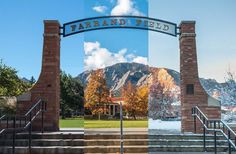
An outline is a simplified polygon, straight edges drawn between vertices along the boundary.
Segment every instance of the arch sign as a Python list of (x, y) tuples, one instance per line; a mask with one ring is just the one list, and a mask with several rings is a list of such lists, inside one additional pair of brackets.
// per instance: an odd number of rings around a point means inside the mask
[(173, 36), (177, 36), (177, 25), (174, 23), (169, 22), (162, 20), (147, 17), (135, 16), (102, 16), (100, 17), (88, 18), (67, 23), (63, 24), (63, 28), (62, 26), (63, 32), (62, 34), (64, 38), (65, 37), (78, 33), (95, 30), (101, 29), (120, 28), (125, 28), (138, 29), (149, 30), (163, 33), (168, 34)]
[[(211, 118), (219, 118), (220, 120), (221, 110), (220, 105), (215, 104), (205, 91), (199, 80), (197, 58), (195, 26), (195, 21), (181, 21), (179, 27), (174, 23), (147, 17), (133, 16), (102, 16), (83, 19), (66, 23), (61, 27), (60, 21), (54, 20), (44, 20), (44, 34), (42, 67), (40, 75), (38, 80), (32, 89), (27, 93), (17, 98), (17, 106), (19, 114), (24, 113), (39, 99), (47, 100), (47, 110), (51, 111), (44, 114), (46, 120), (45, 123), (45, 130), (50, 131), (59, 131), (60, 95), (60, 46), (61, 40), (60, 36), (66, 37), (75, 34), (88, 31), (103, 29), (126, 28), (148, 30), (167, 34), (171, 36), (175, 36), (179, 35), (180, 66), (180, 75), (181, 83), (180, 81), (181, 97), (181, 128), (183, 132), (192, 132), (193, 120), (191, 111), (193, 106), (197, 106), (201, 109)], [(36, 130), (40, 130), (40, 123), (35, 123), (33, 127)], [(196, 130), (200, 130), (201, 126)], [(177, 28), (179, 31), (177, 34)]]

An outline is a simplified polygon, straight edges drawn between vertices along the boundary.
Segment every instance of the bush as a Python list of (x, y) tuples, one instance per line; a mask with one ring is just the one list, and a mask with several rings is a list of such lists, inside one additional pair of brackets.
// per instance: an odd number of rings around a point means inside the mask
[(17, 100), (16, 97), (7, 97), (1, 96), (0, 99), (0, 105), (1, 115), (8, 114), (15, 114), (16, 110), (16, 104)]

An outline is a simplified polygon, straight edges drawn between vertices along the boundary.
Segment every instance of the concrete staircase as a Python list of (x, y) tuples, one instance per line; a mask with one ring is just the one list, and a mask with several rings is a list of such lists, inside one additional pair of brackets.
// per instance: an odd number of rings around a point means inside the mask
[[(44, 133), (45, 134), (37, 133), (32, 134), (32, 154), (71, 154), (94, 153), (120, 153), (120, 136), (117, 131), (113, 132), (98, 132), (94, 131), (86, 132), (80, 132), (66, 132)], [(214, 152), (214, 141), (212, 135), (207, 135), (206, 142), (207, 148), (207, 152), (203, 152), (203, 136), (198, 134), (172, 134), (174, 135), (166, 134), (168, 135), (158, 134), (148, 135), (147, 132), (135, 132), (130, 131), (124, 135), (124, 153), (148, 153), (153, 154), (157, 153), (168, 154), (174, 153), (176, 154), (193, 153), (191, 154), (209, 153), (209, 154)], [(16, 154), (29, 154), (28, 143), (28, 134), (22, 133), (17, 135), (16, 144)], [(10, 154), (12, 151), (12, 144), (11, 135), (7, 135), (4, 139), (2, 137), (0, 140), (0, 154)], [(217, 151), (223, 154), (228, 151), (228, 146), (226, 141), (220, 136), (218, 136), (217, 147)]]
[[(149, 135), (149, 152), (178, 152), (182, 153), (187, 152), (185, 153), (196, 152), (203, 152), (203, 136), (199, 134), (178, 134), (172, 135), (168, 134), (166, 135)], [(228, 145), (226, 141), (220, 136), (218, 136), (217, 147), (217, 151), (220, 152), (224, 152), (228, 151)], [(214, 152), (214, 139), (212, 135), (207, 135), (206, 140), (206, 152)]]
[[(124, 137), (124, 153), (161, 153), (165, 154), (166, 152), (171, 153), (199, 153), (214, 153), (214, 141), (212, 135), (207, 135), (206, 142), (207, 147), (206, 148), (206, 152), (203, 152), (203, 139), (202, 135), (187, 134), (169, 135), (170, 134), (164, 135), (158, 135), (136, 134), (126, 134)], [(98, 134), (91, 134), (89, 135), (85, 135), (85, 153), (120, 153), (120, 135)], [(228, 151), (228, 146), (226, 141), (222, 137), (218, 137), (217, 146), (217, 151), (224, 153)]]
[[(33, 133), (32, 136), (32, 143), (31, 154), (80, 154), (84, 153), (84, 138), (84, 132), (57, 132), (53, 133), (43, 133), (45, 134), (37, 133)], [(29, 154), (28, 141), (28, 134), (24, 133), (20, 133), (22, 134), (17, 134), (16, 139), (16, 144), (15, 153), (18, 154)], [(12, 142), (11, 135), (7, 135), (7, 136), (1, 138), (0, 143), (0, 153), (3, 154), (11, 154), (12, 152)]]
[[(84, 152), (87, 153), (119, 153), (120, 151), (120, 135), (118, 134), (109, 134), (105, 133), (107, 134), (85, 134), (84, 147), (85, 145)], [(148, 135), (146, 134), (128, 134), (124, 135), (124, 153), (148, 153)]]

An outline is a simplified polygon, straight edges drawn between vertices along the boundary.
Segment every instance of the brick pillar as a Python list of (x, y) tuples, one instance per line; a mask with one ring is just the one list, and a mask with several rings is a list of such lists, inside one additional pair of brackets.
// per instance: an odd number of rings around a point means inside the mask
[[(34, 86), (27, 94), (23, 94), (22, 96), (18, 97), (18, 102), (17, 106), (18, 114), (24, 114), (38, 99), (42, 99), (46, 100), (47, 104), (47, 111), (44, 118), (45, 120), (44, 127), (45, 125), (45, 130), (50, 131), (59, 131), (59, 116), (60, 102), (59, 104), (60, 98), (60, 34), (59, 36), (60, 30), (60, 25), (58, 21), (52, 20), (45, 20), (44, 23), (44, 36), (43, 49), (42, 64), (41, 73), (38, 80)], [(38, 130), (41, 126), (39, 121), (35, 121), (33, 127), (34, 130)]]
[(182, 122), (181, 124), (182, 132), (193, 132), (193, 119), (191, 113), (191, 109), (195, 106), (199, 106), (202, 111), (210, 118), (220, 118), (220, 107), (212, 106), (208, 103), (209, 97), (208, 95), (203, 88), (200, 83), (198, 73), (197, 55), (196, 48), (196, 42), (195, 37), (196, 39), (195, 28), (195, 21), (182, 21), (179, 27), (180, 27), (180, 35), (179, 39), (180, 47), (180, 69), (181, 91), (181, 102)]

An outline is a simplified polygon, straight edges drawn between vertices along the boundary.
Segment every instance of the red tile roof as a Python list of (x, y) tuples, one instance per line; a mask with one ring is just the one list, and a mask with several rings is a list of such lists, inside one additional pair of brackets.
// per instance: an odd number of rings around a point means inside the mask
[(110, 98), (112, 102), (122, 101), (126, 100), (122, 97), (112, 97)]

